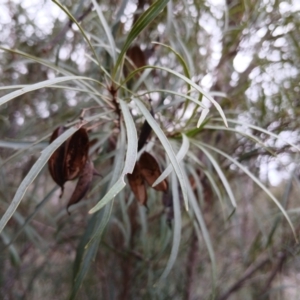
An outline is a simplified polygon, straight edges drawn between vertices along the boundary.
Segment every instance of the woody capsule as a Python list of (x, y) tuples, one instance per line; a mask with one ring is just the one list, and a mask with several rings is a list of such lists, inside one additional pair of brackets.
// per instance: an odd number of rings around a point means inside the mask
[[(63, 194), (65, 182), (78, 178), (79, 179), (72, 195), (67, 205), (67, 210), (72, 205), (80, 201), (86, 194), (90, 186), (94, 172), (94, 167), (92, 161), (88, 158), (89, 144), (89, 137), (85, 128), (81, 128), (68, 139), (53, 153), (48, 162), (49, 171), (53, 179), (61, 188), (61, 198)], [(50, 143), (51, 143), (64, 132), (65, 128), (60, 125), (53, 133), (50, 139)]]
[[(136, 198), (141, 205), (147, 206), (147, 198), (146, 183), (152, 187), (152, 185), (161, 174), (161, 171), (158, 163), (154, 157), (148, 152), (144, 151), (141, 155), (139, 159), (136, 163), (135, 167), (132, 174), (128, 174), (127, 176), (130, 187)], [(144, 146), (150, 135), (152, 130), (150, 126), (146, 120), (141, 129), (138, 142), (138, 151), (140, 151)], [(160, 191), (167, 192), (168, 188), (168, 183), (166, 179), (153, 187), (155, 190)], [(150, 112), (153, 116), (153, 111), (151, 108)]]
[[(154, 157), (148, 152), (144, 151), (141, 155), (135, 166), (134, 170), (132, 174), (128, 174), (128, 181), (132, 191), (140, 204), (147, 206), (147, 200), (146, 183), (152, 187), (152, 185), (161, 174), (161, 171), (159, 165)], [(168, 189), (168, 184), (166, 179), (165, 179), (154, 187), (153, 188), (158, 191), (166, 192)]]

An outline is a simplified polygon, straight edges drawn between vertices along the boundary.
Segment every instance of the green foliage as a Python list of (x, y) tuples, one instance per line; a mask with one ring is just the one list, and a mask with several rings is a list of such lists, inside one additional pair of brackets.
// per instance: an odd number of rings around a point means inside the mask
[[(0, 219), (1, 252), (0, 293), (12, 299), (183, 299), (266, 299), (291, 292), (297, 300), (297, 280), (293, 290), (284, 289), (300, 269), (296, 256), (300, 250), (297, 243), (299, 228), (297, 196), (299, 192), (298, 168), (299, 136), (298, 104), (300, 59), (299, 41), (300, 23), (296, 5), (287, 2), (231, 1), (216, 5), (209, 1), (103, 1), (84, 1), (42, 2), (34, 9), (17, 2), (0, 4), (9, 17), (0, 22), (2, 33), (0, 40), (0, 124)], [(68, 182), (62, 199), (46, 167), (50, 156), (83, 125), (88, 131), (90, 141), (89, 156), (100, 176), (94, 176), (91, 188), (82, 201), (70, 208), (70, 216), (66, 210), (67, 200), (76, 183)], [(127, 175), (132, 173), (143, 150), (150, 152), (162, 169), (152, 186), (147, 186), (147, 207), (139, 205), (128, 184)], [(142, 150), (138, 151), (138, 139), (145, 121), (151, 128), (151, 134)], [(48, 145), (52, 132), (61, 125), (70, 128)], [(164, 180), (168, 180), (168, 190), (163, 192), (153, 189)], [(280, 178), (278, 187), (271, 186), (271, 178)], [(43, 12), (51, 12), (46, 19)]]

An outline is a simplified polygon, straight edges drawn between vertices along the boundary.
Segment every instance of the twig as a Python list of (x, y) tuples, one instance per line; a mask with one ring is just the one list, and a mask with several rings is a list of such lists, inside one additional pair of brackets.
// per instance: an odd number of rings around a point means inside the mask
[(224, 294), (217, 298), (219, 300), (224, 300), (228, 299), (231, 294), (236, 291), (243, 287), (244, 282), (252, 276), (255, 272), (261, 268), (266, 264), (270, 262), (270, 258), (266, 258), (255, 266), (253, 266), (247, 270), (245, 274), (235, 283), (227, 290)]
[(192, 289), (193, 287), (193, 281), (195, 273), (194, 271), (194, 267), (196, 264), (196, 256), (198, 247), (197, 246), (197, 238), (195, 233), (195, 229), (193, 229), (192, 238), (190, 249), (187, 259), (188, 260), (186, 266), (186, 284), (185, 299), (189, 300), (192, 299), (193, 295)]
[(271, 273), (270, 277), (269, 277), (265, 286), (262, 290), (261, 294), (262, 296), (267, 293), (268, 293), (270, 286), (272, 282), (275, 278), (278, 272), (281, 272), (282, 267), (287, 257), (287, 253), (281, 253), (281, 254), (276, 265)]

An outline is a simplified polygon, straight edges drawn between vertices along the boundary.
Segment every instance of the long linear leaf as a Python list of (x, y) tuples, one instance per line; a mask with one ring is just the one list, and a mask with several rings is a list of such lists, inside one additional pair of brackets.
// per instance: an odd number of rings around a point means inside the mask
[(243, 131), (230, 127), (227, 128), (223, 126), (207, 125), (206, 124), (205, 129), (220, 130), (229, 131), (242, 135), (246, 137), (250, 140), (252, 140), (259, 145), (266, 149), (267, 152), (276, 157), (277, 156), (276, 153), (269, 149), (269, 147), (265, 145), (263, 141), (260, 140), (260, 139), (253, 135), (244, 131)]
[(204, 240), (210, 257), (212, 269), (212, 295), (211, 299), (214, 299), (215, 290), (216, 284), (217, 270), (215, 256), (213, 248), (207, 228), (200, 208), (197, 202), (197, 200), (193, 192), (189, 182), (188, 179), (187, 175), (184, 170), (183, 172), (184, 172), (185, 179), (187, 183), (190, 186), (187, 189), (190, 203), (197, 220), (200, 226), (203, 237)]
[(124, 178), (123, 169), (124, 171), (124, 161), (126, 142), (125, 131), (123, 123), (121, 123), (121, 126), (120, 137), (118, 141), (118, 145), (117, 148), (118, 150), (115, 156), (115, 160), (114, 162), (112, 179), (110, 183), (110, 189), (89, 212), (91, 214), (95, 213), (103, 207), (113, 199), (126, 185)]
[[(79, 246), (75, 260), (73, 276), (74, 280), (71, 294), (70, 299), (74, 300), (87, 273), (91, 263), (95, 256), (104, 230), (110, 218), (112, 210), (113, 205), (113, 201), (109, 201), (103, 210), (98, 210), (92, 217), (90, 221), (88, 226), (88, 230), (84, 236)], [(120, 177), (123, 166), (123, 161), (125, 154), (125, 135), (124, 130), (121, 126), (121, 133), (118, 140), (117, 147), (118, 151), (115, 157), (113, 168), (113, 172), (111, 180), (109, 185), (110, 189)]]
[(234, 207), (236, 208), (236, 201), (233, 193), (228, 181), (218, 163), (217, 162), (209, 152), (203, 147), (198, 144), (197, 145), (197, 146), (207, 157), (210, 161), (214, 167), (217, 173), (225, 188), (233, 206)]
[(124, 182), (124, 177), (122, 174), (122, 176), (111, 188), (101, 200), (88, 212), (91, 214), (92, 214), (99, 210), (103, 207), (117, 195), (126, 185), (125, 180)]
[(132, 173), (137, 159), (138, 138), (137, 135), (136, 127), (130, 112), (128, 108), (128, 106), (123, 100), (119, 100), (126, 127), (127, 135), (127, 150), (124, 169), (123, 172), (125, 174)]
[(197, 128), (199, 128), (201, 126), (209, 112), (209, 109), (205, 108), (207, 109), (203, 109), (201, 112), (200, 118), (199, 119), (197, 123)]
[[(43, 150), (49, 144), (47, 143), (42, 142), (46, 139), (50, 138), (51, 134), (49, 134), (36, 141), (32, 143), (23, 142), (29, 146), (24, 147), (20, 145), (19, 149), (21, 149), (15, 153), (11, 156), (9, 157), (1, 163), (0, 164), (0, 168), (9, 161), (14, 158), (26, 151), (30, 149), (42, 148)], [(114, 112), (112, 111), (106, 111), (106, 112), (87, 117), (85, 119), (86, 122), (90, 122), (95, 120), (99, 118), (107, 119), (108, 116), (110, 112)], [(70, 126), (76, 124), (77, 121), (76, 121), (68, 123)], [(1, 146), (1, 141), (0, 143), (0, 148)], [(44, 146), (44, 147), (41, 146), (45, 145)]]
[(114, 78), (118, 68), (121, 63), (122, 60), (124, 55), (131, 45), (133, 41), (138, 35), (143, 30), (152, 22), (165, 7), (169, 1), (170, 0), (160, 0), (156, 1), (141, 15), (132, 28), (122, 48), (113, 71), (113, 78)]
[[(174, 48), (164, 44), (162, 43), (154, 42), (152, 43), (160, 45), (168, 49), (172, 52), (174, 53), (180, 64), (183, 68), (184, 73), (187, 78), (191, 79), (190, 70), (191, 68), (188, 67), (185, 61), (181, 55), (178, 52), (174, 50)], [(186, 111), (189, 104), (189, 101), (185, 101), (184, 108), (182, 111), (181, 117), (183, 117)], [(190, 84), (187, 83), (187, 91), (188, 89), (187, 95), (191, 94), (190, 93)], [(184, 46), (183, 45), (183, 43), (181, 41), (177, 33), (177, 42), (181, 42), (180, 45)]]
[[(186, 94), (182, 94), (182, 93), (171, 90), (163, 89), (155, 89), (153, 90), (144, 92), (138, 95), (140, 96), (148, 94), (153, 93), (159, 92), (157, 93), (172, 94), (181, 97), (185, 98), (192, 101), (204, 109), (208, 108), (205, 105), (197, 99), (194, 98)], [(184, 99), (183, 98), (181, 102), (183, 102), (186, 100)], [(167, 106), (161, 106), (161, 108), (165, 107)]]
[(217, 183), (215, 181), (210, 172), (208, 172), (203, 164), (199, 159), (199, 158), (194, 155), (193, 153), (189, 152), (188, 155), (189, 159), (190, 158), (201, 167), (201, 169), (204, 173), (205, 175), (208, 179), (211, 185), (217, 196), (217, 197), (220, 201), (222, 208), (224, 207), (223, 196), (222, 198), (221, 193)]
[(98, 3), (94, 0), (92, 0), (93, 4), (95, 8), (101, 23), (102, 23), (103, 27), (107, 37), (108, 41), (110, 45), (112, 58), (114, 63), (116, 62), (116, 47), (115, 42), (110, 29), (105, 19), (101, 9)]
[(174, 152), (170, 143), (164, 133), (151, 114), (145, 106), (139, 99), (135, 98), (134, 97), (134, 101), (145, 118), (156, 134), (170, 159), (172, 165), (180, 183), (181, 188), (186, 209), (188, 210), (188, 203), (186, 186), (185, 179), (184, 181), (182, 170), (177, 160)]
[[(281, 138), (279, 135), (275, 134), (274, 133), (264, 129), (264, 128), (259, 127), (248, 123), (242, 122), (235, 120), (231, 119), (227, 119), (227, 121), (231, 123), (236, 124), (250, 128), (266, 134), (284, 142), (289, 145), (293, 147), (298, 151), (300, 151), (300, 147), (293, 143), (291, 143), (285, 139)], [(218, 121), (221, 119), (215, 118), (211, 119), (214, 120)]]
[(174, 210), (174, 229), (172, 247), (170, 256), (165, 269), (162, 274), (159, 280), (160, 281), (166, 278), (170, 272), (176, 261), (179, 249), (181, 237), (181, 213), (179, 197), (178, 192), (178, 186), (177, 179), (174, 172), (173, 174), (172, 172), (172, 194)]
[(235, 159), (224, 152), (216, 148), (206, 144), (196, 141), (192, 143), (201, 147), (205, 147), (220, 154), (225, 157), (233, 163), (238, 167), (245, 173), (263, 190), (264, 190), (267, 195), (271, 198), (281, 211), (288, 222), (290, 226), (296, 241), (298, 244), (298, 239), (293, 225), (286, 211), (280, 203), (278, 199), (274, 196), (266, 186), (253, 174), (244, 166), (241, 164)]
[(126, 126), (127, 136), (127, 149), (124, 167), (122, 173), (121, 177), (119, 179), (102, 199), (98, 203), (97, 205), (92, 208), (89, 212), (90, 214), (94, 213), (103, 207), (121, 191), (126, 185), (124, 178), (127, 173), (132, 173), (137, 159), (137, 148), (138, 142), (136, 128), (133, 120), (127, 105), (123, 100), (120, 100), (120, 105), (123, 115)]
[[(186, 135), (182, 134), (183, 140), (181, 147), (176, 156), (178, 162), (182, 162), (180, 161), (184, 158), (188, 151), (190, 145), (189, 140)], [(169, 165), (164, 171), (155, 181), (152, 186), (153, 187), (154, 187), (165, 179), (172, 171), (172, 165)]]
[(171, 69), (165, 67), (155, 66), (151, 66), (147, 65), (137, 69), (130, 73), (130, 74), (122, 84), (122, 85), (133, 77), (137, 73), (142, 71), (143, 70), (148, 68), (157, 69), (163, 70), (176, 76), (180, 78), (184, 81), (189, 84), (210, 101), (215, 107), (219, 113), (226, 127), (228, 127), (228, 125), (227, 120), (223, 111), (221, 107), (217, 101), (213, 99), (213, 98), (209, 93), (204, 91), (201, 87), (190, 79), (183, 75)]
[(47, 80), (30, 85), (22, 88), (16, 91), (10, 93), (0, 98), (0, 105), (1, 105), (17, 97), (26, 93), (46, 87), (48, 87), (54, 84), (61, 82), (75, 80), (81, 79), (94, 81), (97, 82), (97, 81), (88, 77), (80, 76), (66, 76), (62, 77), (59, 77), (52, 79)]
[[(48, 61), (49, 60), (44, 60), (19, 50), (6, 48), (0, 46), (0, 50), (1, 49), (8, 52), (23, 56), (29, 59), (47, 67), (60, 73), (66, 76), (76, 76), (71, 72)], [(78, 81), (78, 85), (89, 88), (92, 91), (96, 94), (100, 94), (99, 93), (96, 88), (86, 82), (86, 81), (79, 79)], [(100, 105), (102, 104), (99, 100), (95, 95), (91, 95), (92, 99), (97, 103)], [(103, 99), (104, 102), (109, 105), (110, 102), (104, 98)], [(104, 85), (100, 82), (97, 83), (101, 86)], [(103, 68), (102, 66), (101, 69)], [(105, 74), (108, 75), (110, 74)]]
[(77, 294), (88, 271), (92, 261), (95, 257), (97, 252), (99, 243), (101, 238), (101, 234), (98, 239), (93, 241), (88, 247), (86, 246), (91, 237), (94, 233), (96, 227), (99, 227), (101, 223), (106, 221), (105, 211), (100, 211), (94, 215), (89, 221), (87, 228), (82, 238), (78, 247), (74, 264), (73, 277), (73, 284), (70, 297), (68, 298), (71, 300), (75, 299)]
[(92, 45), (84, 30), (81, 26), (77, 21), (76, 19), (72, 14), (66, 7), (56, 0), (52, 0), (55, 4), (61, 8), (68, 16), (77, 26), (86, 41), (91, 49), (100, 67), (100, 65), (101, 65), (99, 61), (96, 53), (93, 46)]
[(46, 196), (35, 208), (33, 212), (23, 221), (21, 226), (10, 242), (10, 244), (14, 243), (17, 238), (23, 231), (28, 225), (38, 212), (49, 200), (53, 194), (58, 188), (58, 186), (57, 186), (53, 188)]
[(66, 140), (80, 128), (84, 123), (74, 126), (65, 131), (63, 134), (56, 139), (46, 148), (42, 151), (40, 157), (33, 166), (29, 172), (25, 177), (21, 183), (11, 203), (3, 216), (0, 221), (0, 234), (3, 229), (17, 208), (23, 198), (25, 193), (29, 186), (33, 181), (47, 162), (55, 150)]

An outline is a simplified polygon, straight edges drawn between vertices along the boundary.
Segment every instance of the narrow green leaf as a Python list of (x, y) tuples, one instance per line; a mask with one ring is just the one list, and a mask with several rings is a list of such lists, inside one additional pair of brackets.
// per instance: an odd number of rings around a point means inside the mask
[(165, 67), (155, 66), (147, 66), (149, 65), (142, 67), (137, 69), (130, 73), (130, 74), (122, 84), (122, 85), (129, 80), (136, 74), (141, 71), (148, 68), (158, 69), (163, 70), (172, 74), (180, 78), (184, 81), (189, 84), (210, 101), (215, 107), (219, 113), (226, 127), (228, 127), (228, 125), (227, 120), (223, 111), (221, 107), (217, 101), (213, 99), (213, 98), (209, 93), (204, 91), (201, 87), (190, 79), (183, 75), (171, 69)]
[[(74, 280), (72, 289), (72, 293), (70, 297), (71, 300), (75, 299), (76, 296), (85, 277), (91, 263), (95, 256), (103, 233), (110, 218), (113, 206), (113, 201), (109, 201), (103, 210), (99, 210), (94, 214), (89, 222), (88, 227), (78, 248), (74, 265), (74, 269), (73, 276)], [(109, 187), (112, 187), (116, 181), (120, 180), (121, 171), (122, 171), (125, 152), (125, 148), (126, 140), (125, 134), (123, 126), (121, 126), (121, 132), (118, 140), (117, 147), (117, 151), (115, 157), (113, 168), (113, 172)]]
[(136, 127), (130, 112), (128, 106), (123, 100), (119, 100), (120, 105), (124, 119), (126, 127), (127, 135), (127, 150), (126, 155), (125, 164), (123, 172), (124, 175), (130, 173), (132, 173), (137, 159), (137, 155), (138, 139), (137, 134)]
[[(192, 97), (187, 94), (182, 94), (182, 93), (171, 90), (163, 89), (154, 89), (156, 90), (151, 90), (151, 92), (148, 91), (143, 94), (140, 94), (140, 96), (144, 95), (145, 94), (155, 93), (155, 92), (167, 94), (172, 94), (181, 97), (186, 98), (184, 99), (183, 98), (181, 102), (187, 101), (185, 100), (186, 99), (190, 100), (204, 109), (206, 108), (202, 102), (197, 99), (196, 99)], [(161, 106), (162, 108), (166, 106)]]
[(168, 68), (154, 66), (153, 68), (157, 69), (161, 69), (166, 71), (180, 78), (191, 85), (193, 87), (209, 100), (215, 107), (218, 111), (223, 120), (224, 123), (227, 128), (228, 126), (227, 121), (224, 113), (221, 107), (217, 101), (213, 99), (213, 97), (208, 93), (204, 91), (201, 87), (185, 76), (175, 71)]
[(11, 254), (12, 262), (13, 260), (13, 265), (20, 265), (21, 263), (21, 259), (17, 251), (17, 250), (14, 245), (11, 244), (11, 240), (8, 234), (4, 231), (2, 231), (0, 235), (0, 236), (2, 240), (4, 245), (7, 246), (8, 246), (10, 254)]
[(93, 46), (92, 45), (84, 30), (81, 26), (77, 21), (76, 19), (72, 14), (66, 7), (56, 0), (52, 0), (55, 4), (59, 6), (68, 16), (77, 26), (86, 41), (91, 49), (95, 57), (96, 58), (99, 65), (99, 66), (101, 65), (99, 61), (96, 53)]
[[(28, 225), (35, 216), (40, 210), (51, 198), (52, 195), (53, 197), (53, 193), (58, 189), (58, 186), (57, 186), (53, 188), (46, 196), (35, 208), (33, 212), (23, 221), (20, 228), (14, 236), (10, 242), (10, 244), (14, 243), (17, 238), (23, 231)], [(16, 212), (15, 213), (16, 215)]]
[(173, 166), (175, 172), (176, 172), (181, 188), (185, 205), (185, 206), (188, 211), (188, 201), (187, 196), (186, 185), (185, 181), (183, 177), (182, 171), (178, 161), (177, 160), (171, 145), (164, 133), (151, 114), (148, 110), (140, 100), (134, 97), (134, 101), (145, 118), (156, 134), (170, 159), (171, 163)]
[(23, 198), (25, 193), (29, 186), (33, 181), (47, 162), (55, 150), (66, 140), (80, 128), (84, 123), (72, 127), (67, 130), (60, 136), (56, 139), (46, 148), (42, 151), (40, 157), (33, 166), (29, 172), (25, 177), (21, 183), (11, 203), (3, 216), (0, 221), (0, 234), (3, 229), (17, 208)]
[[(156, 42), (151, 42), (154, 44), (160, 45), (168, 49), (172, 52), (174, 53), (180, 64), (183, 68), (184, 73), (186, 77), (190, 79), (191, 78), (190, 71), (185, 61), (181, 55), (176, 51), (172, 47), (162, 43)], [(188, 90), (190, 90), (190, 86), (188, 83)]]
[(233, 193), (228, 181), (221, 168), (217, 162), (213, 157), (205, 148), (198, 144), (196, 146), (204, 153), (211, 162), (215, 169), (218, 175), (224, 186), (234, 208), (235, 206), (236, 208), (236, 201)]
[(10, 141), (0, 140), (0, 148), (15, 149), (13, 150), (22, 149), (43, 149), (49, 144), (45, 142), (41, 142), (37, 144), (35, 144), (31, 142), (20, 141), (16, 142), (14, 141)]
[(209, 109), (205, 108), (206, 109), (202, 109), (200, 117), (197, 124), (197, 128), (199, 128), (202, 124), (209, 112)]
[(92, 0), (94, 6), (98, 15), (98, 16), (106, 34), (109, 44), (110, 44), (111, 52), (108, 53), (111, 53), (114, 64), (115, 64), (116, 60), (116, 47), (115, 42), (110, 29), (105, 19), (101, 9), (97, 2), (94, 0)]
[(114, 78), (126, 52), (129, 48), (134, 40), (139, 34), (141, 32), (152, 22), (165, 7), (167, 4), (169, 0), (158, 0), (153, 3), (139, 18), (134, 25), (129, 33), (125, 42), (118, 57), (115, 67), (113, 71), (113, 78)]
[[(1, 49), (5, 51), (19, 55), (20, 55), (38, 63), (58, 72), (66, 76), (75, 75), (69, 71), (58, 66), (52, 63), (47, 60), (44, 60), (40, 58), (31, 55), (27, 53), (23, 52), (19, 50), (6, 48), (0, 46), (0, 50)], [(89, 92), (91, 91), (95, 93), (95, 94), (99, 94), (99, 92), (96, 88), (86, 82), (86, 81), (78, 79), (78, 85), (82, 86), (89, 89), (84, 92)], [(96, 96), (92, 94), (91, 96), (93, 100), (100, 105), (102, 104)], [(110, 104), (110, 102), (104, 98), (102, 100), (108, 104)], [(101, 86), (103, 86), (104, 85), (100, 82), (96, 82)], [(88, 79), (92, 80), (91, 78)]]
[[(191, 152), (189, 152), (188, 155), (189, 159), (190, 157), (194, 162), (198, 164), (205, 175), (208, 179), (219, 200), (221, 204), (221, 207), (224, 208), (224, 201), (217, 183), (216, 182), (209, 171), (206, 168), (203, 164), (198, 157)], [(191, 172), (196, 171), (192, 168), (191, 168)]]
[(187, 175), (184, 170), (183, 170), (186, 182), (187, 182), (188, 188), (187, 188), (189, 200), (191, 206), (198, 222), (200, 226), (203, 237), (206, 247), (207, 247), (211, 262), (212, 272), (212, 295), (211, 299), (214, 299), (215, 290), (216, 286), (217, 270), (215, 256), (213, 248), (207, 228), (199, 205), (190, 185)]
[[(293, 147), (297, 150), (300, 151), (300, 147), (295, 144), (291, 143), (285, 139), (281, 138), (280, 136), (262, 128), (251, 124), (235, 120), (231, 119), (228, 119), (228, 122), (235, 124), (242, 125), (240, 126), (245, 126), (249, 128), (253, 129), (266, 134), (284, 142), (289, 145)], [(213, 120), (219, 121), (219, 119), (217, 118), (213, 118)]]
[(112, 187), (100, 201), (88, 212), (91, 214), (92, 214), (99, 210), (103, 207), (117, 195), (126, 185), (125, 181), (124, 180), (124, 176), (122, 176)]
[(110, 189), (89, 212), (90, 214), (94, 213), (100, 209), (105, 205), (101, 204), (104, 202), (106, 204), (110, 202), (126, 185), (125, 181), (124, 180), (124, 175), (122, 171), (124, 170), (124, 159), (126, 143), (125, 131), (123, 123), (121, 123), (121, 129), (117, 147), (117, 151), (115, 157), (113, 168), (113, 173), (112, 178), (110, 184)]
[(266, 186), (254, 175), (244, 166), (241, 164), (236, 160), (235, 159), (224, 152), (216, 148), (206, 144), (200, 142), (195, 141), (193, 144), (210, 149), (220, 154), (225, 157), (233, 163), (238, 167), (252, 179), (261, 189), (265, 191), (265, 192), (273, 201), (278, 207), (288, 222), (290, 226), (297, 244), (298, 243), (298, 239), (293, 225), (286, 211), (280, 203), (278, 199), (274, 196)]
[(47, 80), (30, 85), (22, 88), (16, 91), (10, 93), (0, 98), (0, 105), (1, 105), (19, 96), (32, 91), (51, 86), (52, 85), (60, 82), (76, 80), (81, 79), (88, 80), (97, 81), (88, 77), (80, 76), (66, 76), (62, 77), (59, 77), (52, 79)]
[(181, 213), (179, 197), (178, 192), (178, 184), (177, 179), (174, 172), (173, 174), (172, 172), (172, 195), (174, 211), (174, 229), (172, 247), (170, 256), (165, 269), (162, 274), (159, 280), (160, 281), (166, 278), (170, 272), (174, 265), (176, 261), (179, 249), (181, 237)]
[(89, 241), (94, 232), (96, 227), (100, 224), (105, 221), (105, 211), (99, 211), (98, 213), (92, 216), (88, 223), (87, 228), (83, 236), (77, 249), (73, 272), (73, 283), (70, 297), (68, 298), (71, 300), (75, 299), (78, 292), (81, 286), (85, 276), (87, 273), (89, 268), (92, 261), (95, 257), (97, 252), (99, 243), (101, 238), (101, 234), (98, 240), (94, 240), (92, 244), (88, 247), (86, 247), (87, 242)]
[[(190, 79), (191, 79), (190, 70), (182, 56), (176, 51), (171, 47), (162, 43), (154, 42), (152, 42), (152, 43), (160, 45), (168, 49), (172, 52), (174, 53), (180, 64), (183, 68), (183, 71), (186, 77)], [(182, 112), (181, 117), (184, 115), (189, 104), (189, 101), (186, 101)], [(187, 91), (188, 89), (187, 95), (191, 94), (190, 93), (191, 87), (189, 83), (187, 83)], [(179, 41), (181, 39), (178, 37), (177, 41)], [(183, 46), (183, 44), (181, 41), (181, 46)], [(185, 99), (188, 100), (188, 98)]]
[(121, 177), (119, 179), (102, 199), (99, 201), (97, 205), (92, 208), (89, 212), (90, 214), (94, 213), (99, 210), (103, 207), (121, 191), (126, 185), (124, 179), (125, 175), (132, 172), (134, 168), (137, 158), (137, 147), (138, 143), (137, 134), (134, 122), (131, 115), (127, 105), (123, 100), (120, 100), (120, 105), (123, 115), (126, 126), (127, 134), (127, 149), (125, 162)]
[[(49, 144), (45, 142), (42, 142), (46, 139), (50, 138), (51, 134), (49, 134), (32, 143), (25, 142), (21, 142), (24, 143), (29, 146), (24, 147), (20, 145), (20, 150), (15, 153), (9, 157), (0, 164), (0, 168), (12, 159), (20, 155), (26, 151), (30, 149), (44, 149)], [(84, 119), (87, 123), (101, 118), (106, 119), (112, 111), (105, 111), (105, 112), (91, 116), (87, 117)], [(69, 125), (74, 125), (75, 123), (79, 121), (73, 121), (75, 122), (70, 122)], [(1, 146), (1, 141), (0, 143), (0, 148)], [(8, 143), (7, 146), (9, 145)]]
[[(187, 153), (190, 145), (189, 140), (186, 135), (182, 134), (183, 140), (181, 147), (179, 151), (176, 156), (177, 161), (180, 163)], [(164, 171), (155, 181), (152, 186), (153, 187), (154, 187), (165, 179), (172, 171), (173, 170), (172, 165), (169, 165)]]
[(227, 128), (223, 126), (207, 125), (206, 124), (205, 129), (206, 129), (229, 131), (239, 134), (246, 137), (250, 140), (251, 140), (261, 146), (268, 152), (273, 156), (275, 157), (277, 156), (275, 152), (271, 150), (269, 146), (265, 145), (265, 143), (255, 136), (247, 132), (243, 131), (230, 127)]

